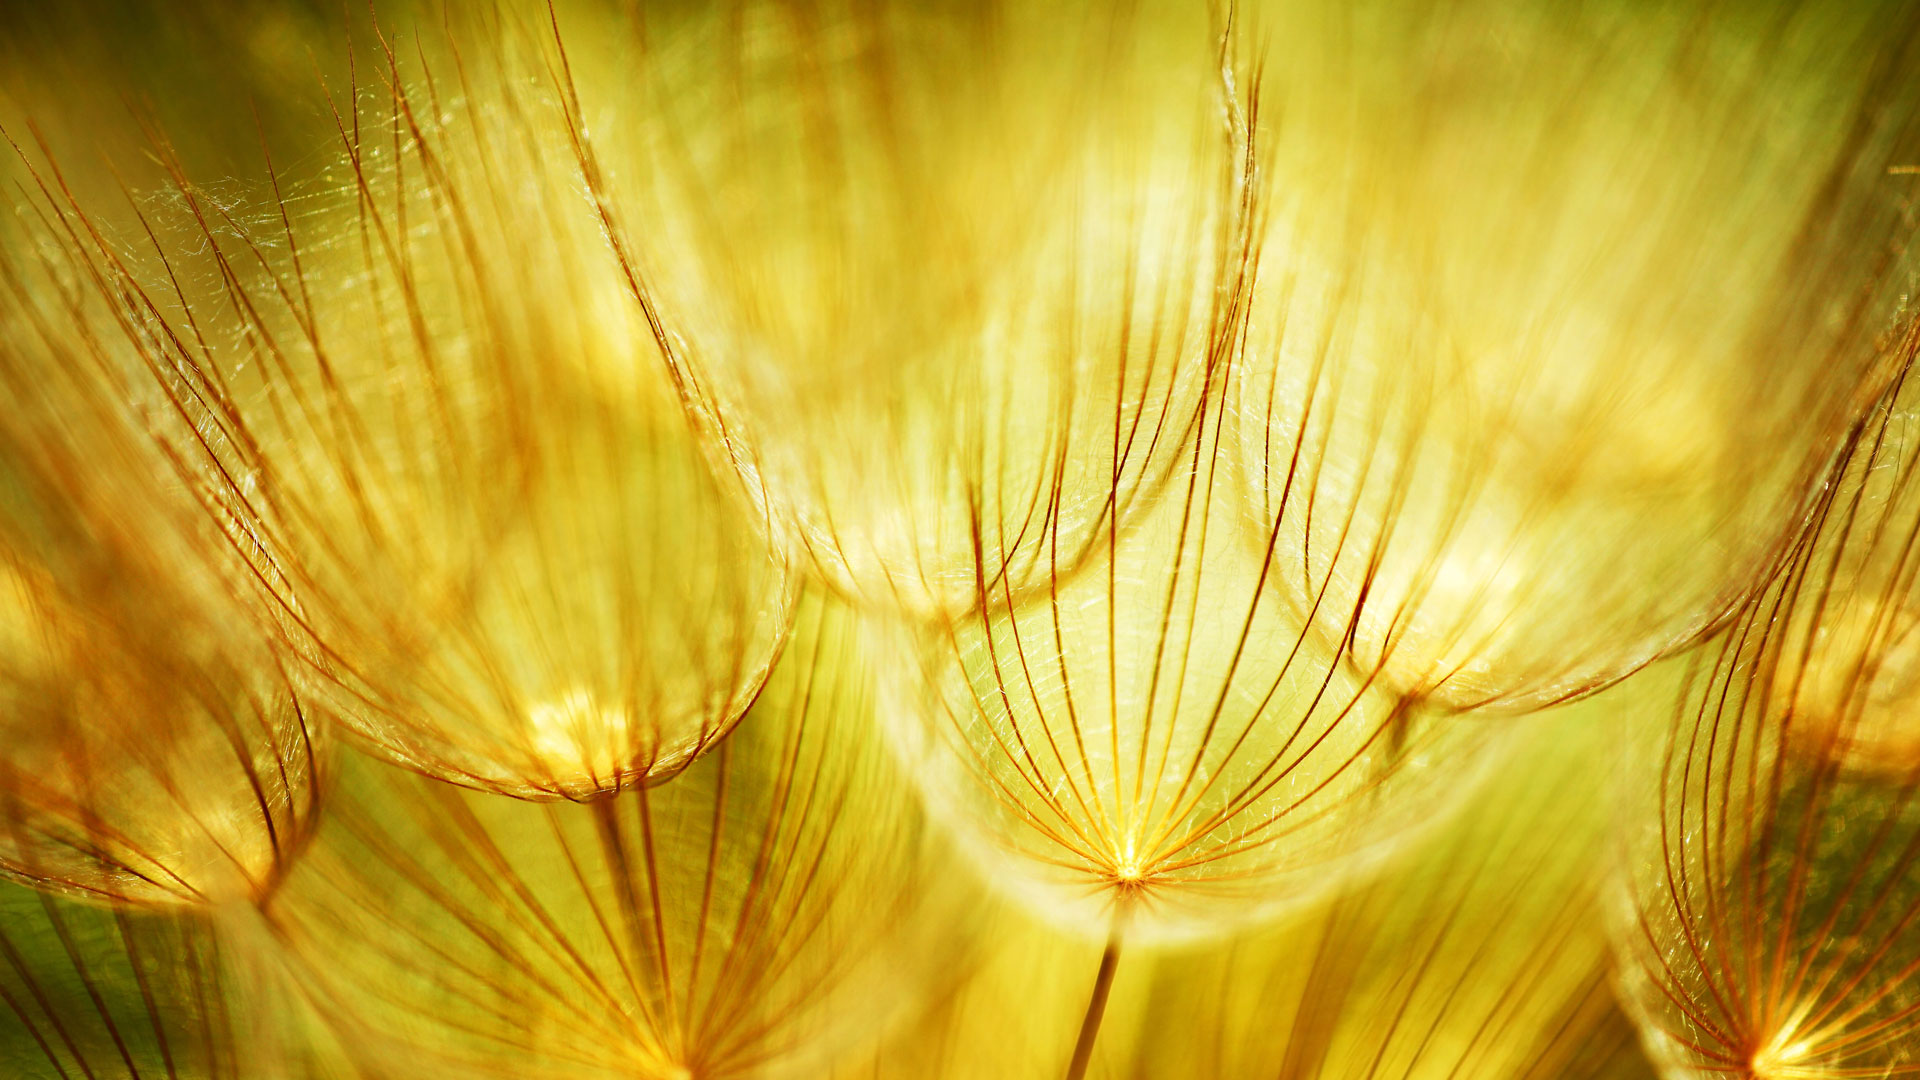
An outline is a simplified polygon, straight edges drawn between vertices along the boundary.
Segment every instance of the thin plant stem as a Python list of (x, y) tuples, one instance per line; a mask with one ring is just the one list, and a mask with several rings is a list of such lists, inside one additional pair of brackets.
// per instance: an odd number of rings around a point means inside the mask
[(1087, 1008), (1083, 1018), (1073, 1054), (1067, 1070), (1065, 1080), (1083, 1080), (1090, 1064), (1093, 1049), (1104, 1015), (1119, 961), (1124, 929), (1123, 913), (1116, 912), (1109, 938), (1102, 955)]

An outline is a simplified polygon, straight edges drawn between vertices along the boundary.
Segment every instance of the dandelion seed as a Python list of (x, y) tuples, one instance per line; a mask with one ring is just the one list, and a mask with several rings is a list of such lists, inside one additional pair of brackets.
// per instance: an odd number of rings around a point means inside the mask
[(1228, 198), (1215, 167), (1231, 148), (1205, 132), (1215, 106), (1206, 72), (1165, 61), (1185, 46), (1204, 58), (1210, 49), (1192, 18), (1104, 15), (1093, 35), (1068, 34), (1056, 14), (1010, 8), (983, 19), (752, 2), (680, 30), (678, 51), (650, 55), (628, 115), (651, 139), (595, 138), (592, 172), (637, 159), (630, 185), (595, 184), (617, 245), (685, 349), (674, 357), (687, 399), (821, 577), (866, 606), (936, 620), (977, 604), (976, 561), (1022, 596), (1041, 589), (1051, 570), (1088, 557), (1105, 525), (1149, 503), (1192, 435), (1210, 340), (1207, 308), (1222, 281)]
[(813, 603), (773, 679), (739, 731), (668, 784), (614, 794), (584, 805), (534, 805), (363, 766), (329, 829), (273, 909), (273, 917), (317, 981), (326, 1011), (345, 1039), (466, 1075), (704, 1077), (783, 1075), (829, 1064), (851, 1037), (882, 1029), (896, 1014), (911, 1011), (922, 980), (932, 989), (958, 941), (958, 902), (913, 811), (910, 793), (865, 725), (872, 705), (845, 614)]
[[(1902, 636), (1913, 595), (1916, 510), (1908, 374), (1855, 441), (1845, 476), (1817, 512), (1814, 532), (1781, 575), (1696, 663), (1655, 762), (1645, 770), (1619, 936), (1625, 997), (1638, 1016), (1652, 1054), (1670, 1076), (1788, 1078), (1920, 1075), (1920, 1013), (1911, 978), (1920, 965), (1913, 928), (1920, 915), (1915, 859), (1920, 852), (1920, 765), (1909, 757)], [(1898, 339), (1910, 365), (1914, 338)]]
[[(744, 0), (713, 6), (562, 0), (433, 9), (387, 0), (306, 54), (310, 13), (168, 10), (139, 41), (33, 57), (47, 13), (0, 11), (0, 85), (50, 124), (18, 124), (0, 240), (0, 877), (0, 1037), (0, 1069), (40, 1076), (652, 1078), (1008, 1076), (1580, 1080), (1920, 1076), (1920, 745), (1909, 724), (1916, 642), (1911, 191), (1920, 119), (1914, 21), (1899, 5), (1657, 8), (1301, 3), (960, 5)], [(1629, 796), (1616, 902), (1595, 904), (1602, 776), (1619, 764)], [(131, 175), (48, 146), (106, 145)]]
[(149, 401), (120, 398), (131, 372), (112, 348), (113, 316), (83, 290), (81, 267), (17, 261), (12, 244), (0, 252), (0, 383), (10, 403), (0, 421), (0, 872), (51, 890), (147, 906), (207, 906), (268, 897), (313, 823), (325, 747), (315, 734), (315, 716), (252, 614), (259, 597), (245, 559), (223, 542), (204, 514), (222, 492), (180, 464), (151, 427), (181, 438), (181, 425), (162, 411), (142, 414)]
[[(263, 223), (226, 211), (168, 162), (182, 212), (178, 220), (142, 220), (147, 263), (110, 264), (102, 287), (121, 292), (154, 329), (129, 341), (166, 384), (171, 405), (205, 417), (220, 435), (186, 451), (209, 474), (246, 477), (253, 493), (231, 498), (222, 525), (271, 564), (276, 629), (304, 659), (348, 730), (395, 761), (472, 786), (527, 797), (584, 797), (669, 777), (724, 736), (753, 699), (784, 639), (795, 583), (784, 558), (733, 484), (715, 479), (671, 396), (652, 333), (628, 307), (590, 207), (576, 201), (561, 106), (512, 89), (514, 41), (451, 30), (436, 62), (404, 73), (392, 40), (382, 37), (387, 98), (379, 115), (361, 116), (357, 84), (329, 98), (353, 186), (297, 211), (269, 158), (270, 216)], [(461, 118), (445, 130), (425, 119), (444, 110)], [(436, 103), (458, 85), (460, 105)], [(557, 701), (569, 732), (556, 738)]]
[[(1698, 638), (1754, 588), (1792, 540), (1857, 411), (1884, 386), (1890, 369), (1873, 343), (1899, 293), (1912, 224), (1881, 190), (1850, 178), (1881, 171), (1914, 135), (1901, 33), (1871, 12), (1843, 19), (1783, 11), (1778, 36), (1732, 21), (1640, 20), (1592, 10), (1560, 19), (1472, 4), (1455, 13), (1349, 11), (1344, 5), (1276, 13), (1274, 81), (1291, 119), (1268, 148), (1275, 192), (1260, 291), (1249, 299), (1247, 361), (1229, 417), (1229, 455), (1256, 550), (1283, 524), (1275, 587), (1404, 691), (1459, 706), (1522, 709), (1588, 692)], [(1828, 53), (1870, 58), (1825, 82), (1755, 79), (1755, 71), (1806, 66)], [(1793, 135), (1753, 121), (1756, 109), (1776, 110)], [(1496, 51), (1498, 41), (1527, 42), (1523, 53)]]
[[(1044, 592), (1024, 599), (987, 558), (975, 564), (976, 611), (939, 628), (904, 628), (919, 669), (906, 671), (894, 730), (933, 807), (956, 828), (992, 879), (1061, 925), (1106, 941), (1066, 1076), (1087, 1075), (1125, 945), (1215, 936), (1322, 898), (1359, 870), (1378, 865), (1470, 791), (1490, 755), (1490, 728), (1441, 722), (1420, 703), (1382, 686), (1381, 671), (1355, 666), (1265, 585), (1279, 558), (1249, 556), (1232, 533), (1238, 511), (1216, 469), (1226, 398), (1210, 390), (1190, 457), (1161, 504), (1130, 531), (1109, 522), (1099, 535), (1100, 555), (1082, 567), (1065, 554)], [(1259, 206), (1246, 206), (1229, 275), (1241, 286), (1216, 297), (1212, 387), (1224, 384), (1243, 344), (1245, 296), (1258, 271), (1250, 241)], [(1247, 95), (1241, 140), (1257, 130), (1258, 79), (1235, 79)], [(1442, 759), (1454, 766), (1443, 779), (1401, 768), (1419, 756)], [(1258, 150), (1242, 141), (1238, 184), (1250, 184)]]

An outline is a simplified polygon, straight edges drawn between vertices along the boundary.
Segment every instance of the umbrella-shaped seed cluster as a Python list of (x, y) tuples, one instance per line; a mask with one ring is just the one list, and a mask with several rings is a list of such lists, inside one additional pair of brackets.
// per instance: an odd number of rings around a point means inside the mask
[(1911, 246), (1920, 181), (1920, 14), (1907, 5), (1219, 3), (921, 4), (868, 0), (378, 5), (372, 12), (90, 0), (65, 11), (0, 8), (0, 124), (7, 150), (0, 261), (0, 1073), (49, 1078), (1281, 1077), (1815, 1080), (1920, 1075), (1920, 519)]

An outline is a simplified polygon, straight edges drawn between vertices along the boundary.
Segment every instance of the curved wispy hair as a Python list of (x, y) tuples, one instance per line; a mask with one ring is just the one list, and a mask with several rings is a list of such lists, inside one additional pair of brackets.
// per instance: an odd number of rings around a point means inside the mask
[(1104, 551), (1076, 572), (1058, 567), (1043, 592), (1023, 600), (986, 563), (976, 568), (976, 612), (938, 627), (899, 627), (904, 664), (888, 714), (897, 744), (936, 811), (953, 825), (990, 878), (1060, 925), (1108, 938), (1069, 1078), (1083, 1077), (1123, 943), (1211, 937), (1326, 897), (1355, 874), (1390, 858), (1464, 799), (1497, 758), (1498, 729), (1434, 710), (1382, 683), (1379, 668), (1362, 669), (1266, 584), (1281, 556), (1249, 554), (1235, 535), (1239, 515), (1217, 466), (1224, 401), (1210, 390), (1189, 461), (1160, 505), (1127, 534), (1110, 523), (1100, 537)]
[(176, 451), (197, 433), (161, 392), (150, 389), (120, 335), (131, 330), (92, 265), (63, 254), (86, 224), (46, 202), (15, 220), (21, 228), (0, 234), (0, 484), (0, 873), (58, 891), (147, 906), (196, 905), (265, 897), (303, 843), (317, 813), (320, 763), (311, 713), (254, 613), (260, 595), (250, 563), (224, 541), (208, 511), (222, 503), (220, 480), (194, 470)]
[(954, 944), (965, 940), (964, 892), (925, 831), (911, 792), (872, 728), (870, 680), (844, 615), (818, 603), (804, 606), (794, 640), (748, 719), (718, 747), (670, 782), (582, 803), (529, 803), (468, 791), (394, 769), (364, 767), (350, 780), (313, 849), (272, 910), (286, 942), (309, 964), (316, 996), (349, 1043), (378, 1047), (390, 1059), (470, 1077), (704, 1077), (812, 1075), (854, 1036), (882, 1027), (952, 965)]
[(1251, 25), (1269, 24), (1271, 89), (1287, 115), (1267, 149), (1271, 220), (1226, 441), (1255, 547), (1279, 552), (1271, 583), (1394, 685), (1456, 707), (1523, 709), (1589, 692), (1697, 639), (1757, 588), (1799, 531), (1856, 415), (1891, 378), (1874, 340), (1905, 292), (1914, 225), (1888, 174), (1913, 151), (1920, 114), (1911, 11), (1867, 4), (1843, 14), (1821, 4), (1647, 15), (1591, 5), (1568, 11), (1466, 1), (1414, 8), (1339, 4), (1250, 9)]
[[(1825, 493), (1813, 533), (1796, 548), (1784, 572), (1698, 658), (1666, 732), (1640, 780), (1618, 927), (1624, 997), (1640, 1018), (1650, 1050), (1671, 1077), (1807, 1078), (1920, 1075), (1920, 757), (1914, 753), (1912, 675), (1920, 538), (1912, 374), (1858, 432), (1844, 480)], [(1920, 341), (1912, 322), (1888, 336), (1886, 346), (1911, 362)]]
[[(594, 139), (582, 148), (617, 248), (671, 336), (668, 354), (688, 403), (823, 579), (860, 604), (938, 621), (1004, 592), (1027, 596), (1098, 547), (1101, 530), (1148, 504), (1193, 437), (1209, 354), (1218, 347), (1244, 212), (1245, 123), (1220, 81), (1218, 22), (1204, 5), (1119, 10), (985, 5), (964, 12), (881, 5), (746, 0), (634, 32), (653, 47), (575, 63)], [(641, 72), (617, 95), (608, 65)], [(974, 580), (985, 564), (991, 592)]]
[(264, 217), (252, 217), (195, 187), (159, 145), (173, 178), (171, 212), (137, 209), (139, 250), (125, 257), (93, 235), (75, 237), (75, 256), (98, 268), (99, 289), (125, 308), (128, 338), (173, 405), (198, 425), (198, 466), (236, 482), (222, 522), (268, 571), (278, 629), (305, 658), (345, 727), (394, 761), (459, 783), (525, 797), (585, 797), (670, 776), (718, 741), (752, 702), (785, 637), (795, 586), (787, 561), (732, 480), (715, 478), (673, 395), (652, 334), (628, 301), (568, 152), (570, 129), (540, 65), (544, 29), (482, 20), (416, 46), (410, 68), (384, 36), (379, 91), (362, 96), (358, 67), (342, 93), (328, 93), (343, 156), (297, 189), (267, 164)]
[(1339, 884), (1342, 868), (1369, 865), (1466, 793), (1491, 759), (1478, 751), (1494, 734), (1483, 724), (1449, 721), (1389, 692), (1322, 642), (1261, 579), (1267, 567), (1238, 548), (1230, 533), (1232, 508), (1215, 501), (1212, 470), (1204, 466), (1105, 558), (1026, 603), (1002, 604), (941, 629), (908, 636), (899, 648), (918, 659), (902, 667), (891, 717), (901, 749), (936, 807), (971, 839), (991, 878), (1005, 881), (1051, 919), (1102, 934), (1120, 925), (1139, 938), (1208, 936), (1323, 896)]

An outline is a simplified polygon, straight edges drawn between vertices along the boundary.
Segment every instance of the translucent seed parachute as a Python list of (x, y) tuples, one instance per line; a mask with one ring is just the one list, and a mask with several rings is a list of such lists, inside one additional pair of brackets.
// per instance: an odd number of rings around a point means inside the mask
[(364, 117), (357, 85), (329, 97), (343, 157), (327, 173), (342, 185), (293, 198), (267, 161), (272, 217), (246, 220), (173, 171), (178, 220), (147, 221), (146, 262), (117, 269), (144, 328), (128, 342), (207, 432), (193, 464), (238, 485), (223, 525), (272, 564), (272, 621), (350, 731), (399, 762), (461, 783), (525, 797), (583, 797), (668, 777), (715, 743), (749, 705), (784, 640), (795, 587), (786, 559), (735, 485), (715, 479), (672, 397), (650, 340), (629, 308), (587, 202), (551, 197), (573, 186), (559, 106), (514, 84), (516, 37), (474, 31), (463, 47), (495, 54), (469, 61), (451, 30), (436, 61), (404, 76), (389, 48), (378, 114)]
[(1054, 569), (1089, 558), (1104, 528), (1139, 516), (1191, 440), (1221, 337), (1241, 221), (1246, 130), (1221, 123), (1222, 90), (1208, 63), (1220, 47), (1202, 10), (1096, 14), (1097, 30), (1080, 44), (1056, 49), (1056, 16), (1010, 7), (985, 19), (930, 12), (867, 13), (858, 5), (739, 4), (646, 56), (637, 92), (582, 96), (584, 111), (634, 103), (645, 123), (594, 130), (585, 168), (624, 261), (673, 337), (668, 359), (697, 415), (824, 580), (860, 603), (938, 621), (978, 605), (977, 566), (1016, 595), (1038, 592)]
[(0, 420), (0, 743), (0, 872), (61, 891), (150, 905), (212, 905), (267, 897), (314, 824), (327, 750), (314, 705), (252, 615), (262, 590), (246, 553), (225, 541), (210, 515), (230, 493), (218, 477), (202, 476), (178, 455), (199, 432), (146, 377), (119, 335), (142, 328), (136, 317), (106, 302), (99, 263), (61, 251), (85, 224), (45, 204), (28, 241), (0, 258), (0, 381), (9, 403)]
[(46, 1080), (714, 1080), (1238, 1080), (1802, 1080), (1920, 1074), (1915, 549), (1913, 386), (1920, 14), (1908, 0), (1638, 3), (804, 0), (530, 0), (370, 7), (78, 0), (0, 10), (0, 1075)]
[[(1641, 1019), (1656, 1060), (1673, 1076), (1823, 1077), (1920, 1075), (1913, 1037), (1920, 1015), (1911, 987), (1920, 961), (1911, 929), (1920, 915), (1915, 860), (1920, 854), (1920, 819), (1914, 807), (1920, 764), (1911, 759), (1908, 681), (1900, 641), (1913, 595), (1916, 525), (1911, 444), (1911, 376), (1906, 376), (1857, 437), (1845, 477), (1818, 512), (1816, 529), (1772, 588), (1753, 601), (1716, 646), (1701, 654), (1635, 801), (1623, 909), (1616, 920), (1626, 999)], [(1911, 359), (1915, 338), (1909, 328), (1891, 342)]]
[[(1256, 547), (1276, 550), (1274, 587), (1398, 687), (1455, 706), (1523, 709), (1589, 692), (1694, 639), (1740, 603), (1792, 541), (1855, 416), (1885, 387), (1893, 369), (1875, 342), (1908, 283), (1900, 260), (1913, 231), (1910, 214), (1878, 178), (1914, 144), (1911, 38), (1872, 7), (1829, 19), (1811, 11), (1642, 18), (1598, 7), (1558, 17), (1465, 4), (1443, 16), (1375, 4), (1277, 11), (1269, 93), (1292, 107), (1268, 149), (1272, 196), (1258, 287), (1248, 301), (1246, 358), (1223, 444)], [(1768, 79), (1765, 73), (1818, 65), (1829, 54), (1859, 58), (1833, 82)]]
[(468, 1076), (585, 1076), (706, 1077), (800, 1075), (829, 1063), (850, 1038), (879, 1030), (915, 1007), (916, 991), (956, 960), (954, 891), (938, 888), (942, 849), (902, 797), (902, 779), (867, 723), (872, 699), (845, 612), (808, 602), (796, 639), (740, 730), (670, 783), (578, 804), (523, 804), (381, 769), (353, 779), (353, 806), (336, 814), (273, 912), (343, 1039)]

